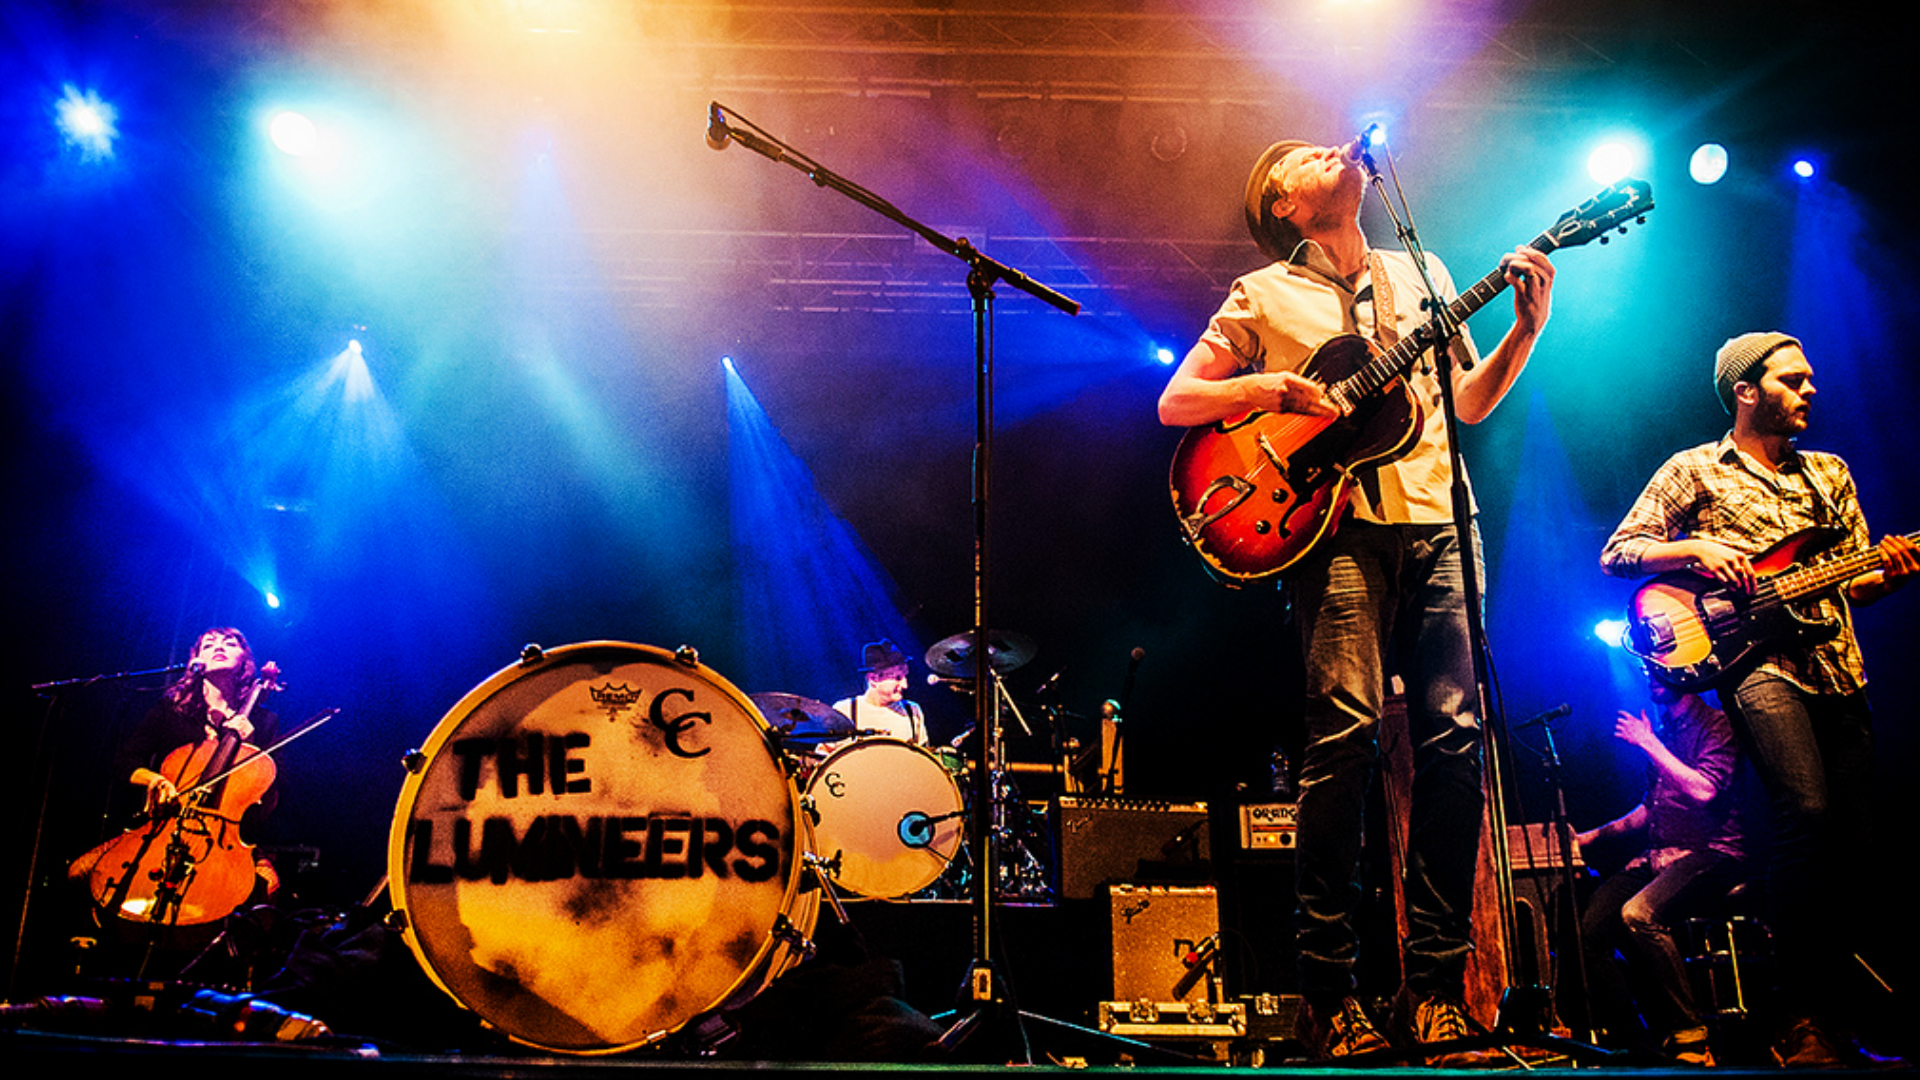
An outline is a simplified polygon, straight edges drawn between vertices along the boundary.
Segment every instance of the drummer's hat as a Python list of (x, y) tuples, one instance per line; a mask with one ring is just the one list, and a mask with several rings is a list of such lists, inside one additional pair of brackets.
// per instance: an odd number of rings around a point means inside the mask
[(880, 641), (869, 643), (863, 647), (863, 661), (859, 671), (868, 673), (908, 664), (908, 658), (887, 638)]

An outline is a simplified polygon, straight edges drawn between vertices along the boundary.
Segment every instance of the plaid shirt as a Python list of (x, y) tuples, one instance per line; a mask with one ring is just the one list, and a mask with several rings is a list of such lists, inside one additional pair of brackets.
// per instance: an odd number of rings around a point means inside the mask
[[(1794, 451), (1777, 474), (1737, 449), (1730, 434), (1719, 441), (1674, 454), (1656, 473), (1605, 546), (1600, 560), (1607, 572), (1624, 578), (1642, 575), (1641, 560), (1652, 544), (1683, 538), (1710, 539), (1754, 557), (1809, 527), (1837, 527), (1845, 534), (1830, 553), (1854, 552), (1870, 546), (1870, 535), (1847, 464), (1835, 455), (1809, 451)], [(1820, 618), (1839, 618), (1843, 630), (1832, 641), (1810, 648), (1764, 654), (1756, 670), (1784, 678), (1811, 693), (1847, 694), (1863, 688), (1866, 679), (1847, 604), (1832, 592), (1809, 605)]]

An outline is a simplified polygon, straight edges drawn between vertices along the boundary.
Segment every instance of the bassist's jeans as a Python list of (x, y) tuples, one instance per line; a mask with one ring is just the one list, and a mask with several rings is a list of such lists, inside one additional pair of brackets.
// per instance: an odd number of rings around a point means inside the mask
[(1766, 788), (1772, 809), (1773, 840), (1768, 863), (1769, 924), (1774, 934), (1783, 997), (1794, 1016), (1809, 1016), (1830, 1004), (1836, 988), (1852, 984), (1844, 979), (1853, 949), (1847, 928), (1871, 924), (1879, 913), (1860, 909), (1860, 901), (1876, 893), (1863, 886), (1876, 859), (1871, 834), (1874, 760), (1871, 718), (1864, 691), (1848, 695), (1812, 694), (1776, 676), (1754, 672), (1720, 696)]
[(1405, 878), (1410, 934), (1405, 946), (1407, 989), (1417, 997), (1461, 993), (1470, 941), (1470, 917), (1482, 805), (1480, 736), (1458, 542), (1451, 525), (1377, 525), (1348, 521), (1301, 563), (1289, 586), (1306, 662), (1306, 745), (1300, 771), (1297, 862), (1301, 993), (1323, 1002), (1353, 993), (1363, 807), (1377, 755), (1385, 674), (1398, 672), (1405, 682), (1414, 769)]

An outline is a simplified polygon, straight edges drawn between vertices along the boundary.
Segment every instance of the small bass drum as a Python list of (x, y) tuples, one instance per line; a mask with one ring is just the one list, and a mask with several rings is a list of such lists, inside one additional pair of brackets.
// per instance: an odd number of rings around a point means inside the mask
[(387, 870), (405, 938), (429, 976), (456, 1001), (519, 1042), (564, 1053), (610, 1053), (656, 1042), (708, 1014), (743, 1003), (798, 960), (817, 913), (816, 890), (795, 905), (805, 837), (795, 789), (767, 741), (767, 726), (748, 698), (692, 655), (626, 643), (592, 642), (530, 653), (472, 690), (443, 718), (409, 766), (390, 836)]
[(833, 879), (842, 887), (870, 898), (903, 897), (927, 888), (946, 871), (961, 846), (965, 828), (962, 797), (951, 775), (936, 756), (901, 740), (875, 737), (858, 740), (836, 750), (813, 771), (807, 787), (816, 853), (830, 865), (839, 867)]

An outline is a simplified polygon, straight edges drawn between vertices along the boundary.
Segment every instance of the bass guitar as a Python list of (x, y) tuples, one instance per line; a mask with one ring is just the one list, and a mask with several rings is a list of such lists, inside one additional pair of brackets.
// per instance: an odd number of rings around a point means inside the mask
[[(1884, 561), (1877, 547), (1836, 558), (1815, 558), (1845, 535), (1843, 529), (1811, 528), (1787, 537), (1751, 561), (1758, 575), (1752, 594), (1691, 571), (1673, 571), (1656, 576), (1638, 589), (1629, 603), (1626, 647), (1644, 660), (1651, 675), (1662, 684), (1686, 693), (1706, 689), (1760, 647), (1802, 647), (1822, 643), (1839, 634), (1842, 625), (1839, 617), (1822, 618), (1806, 610), (1813, 602), (1858, 577), (1881, 568)], [(1920, 542), (1920, 532), (1908, 537)]]
[[(1189, 429), (1176, 451), (1170, 474), (1171, 493), (1182, 534), (1216, 578), (1229, 586), (1266, 579), (1284, 572), (1334, 531), (1352, 493), (1358, 470), (1400, 457), (1411, 448), (1424, 422), (1424, 410), (1406, 385), (1405, 375), (1436, 340), (1431, 322), (1384, 352), (1362, 335), (1341, 335), (1319, 345), (1299, 371), (1322, 384), (1343, 415), (1331, 418), (1258, 411)], [(1561, 217), (1529, 244), (1543, 253), (1588, 243), (1643, 217), (1654, 208), (1649, 184), (1629, 179), (1615, 184)], [(1507, 288), (1503, 269), (1496, 268), (1447, 306), (1450, 318), (1461, 322)]]

